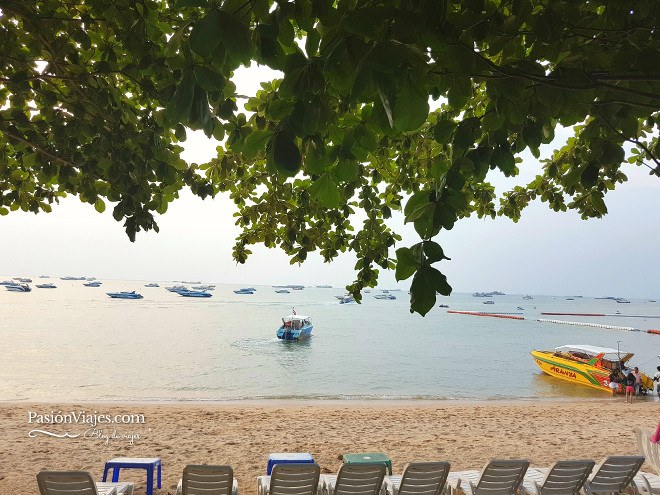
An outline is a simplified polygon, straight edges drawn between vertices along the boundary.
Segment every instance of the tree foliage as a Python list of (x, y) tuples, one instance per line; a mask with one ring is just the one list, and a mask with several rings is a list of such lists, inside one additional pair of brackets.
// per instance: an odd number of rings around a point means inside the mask
[[(412, 278), (411, 310), (424, 314), (435, 304), (436, 294), (450, 294), (451, 288), (435, 264), (447, 258), (434, 238), (463, 218), (503, 215), (517, 221), (528, 202), (539, 198), (555, 211), (575, 209), (586, 219), (606, 214), (605, 194), (627, 179), (621, 168), (626, 161), (649, 168), (651, 175), (660, 176), (658, 125), (660, 102), (660, 13), (655, 0), (592, 0), (585, 2), (554, 0), (53, 0), (1, 0), (0, 10), (0, 215), (12, 210), (47, 211), (62, 196), (73, 193), (102, 213), (108, 201), (132, 241), (139, 230), (158, 229), (152, 213), (164, 213), (184, 186), (202, 198), (227, 192), (238, 207), (237, 224), (243, 228), (233, 251), (237, 262), (245, 262), (254, 243), (282, 248), (296, 264), (317, 249), (327, 262), (348, 249), (357, 255), (356, 280), (349, 288), (357, 298), (362, 287), (375, 285), (379, 269), (396, 268), (397, 280)], [(540, 158), (540, 147), (553, 141), (558, 125), (573, 129), (573, 135), (544, 162), (541, 176), (498, 197), (487, 176), (492, 169), (515, 177), (523, 150)], [(224, 143), (209, 163), (188, 165), (179, 157), (188, 129), (200, 130)], [(253, 62), (281, 71), (283, 78), (265, 83), (256, 95), (240, 96), (232, 79), (237, 68)], [(385, 225), (393, 210), (401, 210), (420, 236), (420, 243), (393, 251), (399, 237)], [(366, 220), (355, 231), (349, 219), (359, 209)]]

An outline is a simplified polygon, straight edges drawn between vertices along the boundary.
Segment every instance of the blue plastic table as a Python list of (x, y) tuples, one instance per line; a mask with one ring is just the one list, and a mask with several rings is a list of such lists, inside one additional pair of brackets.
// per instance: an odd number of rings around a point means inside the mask
[(119, 477), (120, 469), (145, 469), (147, 472), (147, 478), (146, 495), (153, 495), (153, 487), (154, 469), (157, 468), (157, 487), (161, 488), (161, 458), (133, 458), (122, 457), (109, 460), (105, 464), (103, 479), (106, 483), (108, 471), (113, 468), (112, 482), (119, 482)]
[(267, 468), (267, 475), (271, 475), (273, 467), (277, 464), (310, 463), (314, 463), (314, 459), (310, 453), (271, 453), (269, 456)]
[(391, 460), (386, 454), (382, 453), (360, 453), (356, 454), (343, 454), (343, 462), (347, 464), (383, 464), (387, 467), (389, 475), (392, 475), (392, 467)]

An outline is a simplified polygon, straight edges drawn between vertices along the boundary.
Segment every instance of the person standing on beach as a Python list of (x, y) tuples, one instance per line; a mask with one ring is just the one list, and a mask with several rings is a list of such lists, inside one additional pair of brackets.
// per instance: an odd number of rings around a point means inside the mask
[(618, 373), (614, 370), (611, 371), (609, 378), (609, 387), (613, 390), (613, 394), (617, 392), (619, 385), (620, 379)]
[(635, 389), (635, 395), (640, 395), (641, 391), (642, 383), (642, 376), (638, 368), (639, 367), (634, 367), (633, 371), (631, 374), (635, 377), (635, 381), (634, 385)]
[(656, 390), (659, 400), (660, 398), (660, 366), (658, 366), (657, 369), (657, 371), (653, 378), (653, 381), (658, 383), (656, 385)]
[(632, 404), (635, 392), (635, 387), (636, 379), (633, 373), (628, 369), (625, 380), (626, 388), (626, 402), (631, 402)]

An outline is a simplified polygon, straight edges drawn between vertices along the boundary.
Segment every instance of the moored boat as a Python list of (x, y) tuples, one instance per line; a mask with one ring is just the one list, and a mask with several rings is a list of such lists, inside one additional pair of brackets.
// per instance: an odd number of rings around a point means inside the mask
[(144, 285), (146, 287), (154, 288), (155, 287), (160, 287), (159, 284), (155, 283), (149, 283)]
[(103, 282), (97, 281), (90, 281), (83, 284), (83, 285), (87, 287), (100, 287), (102, 283)]
[(134, 291), (126, 292), (127, 291), (123, 291), (121, 292), (113, 292), (107, 293), (108, 296), (112, 298), (127, 299), (141, 299), (144, 297), (140, 294)]
[(33, 289), (27, 284), (21, 284), (15, 283), (17, 284), (7, 285), (5, 287), (8, 291), (19, 292), (29, 292)]
[[(551, 376), (576, 384), (588, 386), (611, 394), (623, 391), (623, 371), (628, 361), (633, 357), (633, 353), (626, 352), (615, 349), (588, 345), (566, 345), (557, 348), (553, 351), (543, 351), (533, 350), (531, 353), (536, 363), (542, 371)], [(642, 394), (653, 387), (653, 381), (642, 372)], [(621, 380), (615, 389), (610, 388), (610, 375), (613, 371)]]
[(174, 286), (166, 287), (166, 291), (167, 290), (171, 292), (177, 292), (182, 290), (187, 291), (185, 290), (189, 290), (186, 286), (180, 285), (176, 285)]
[(232, 291), (236, 294), (247, 294), (251, 295), (255, 293), (254, 292), (253, 289), (246, 288), (242, 288), (242, 289)]
[(274, 293), (286, 293), (286, 294), (290, 293), (290, 291), (286, 289), (279, 289), (274, 291), (276, 292)]
[(276, 334), (278, 339), (285, 340), (294, 340), (292, 341), (303, 340), (309, 338), (313, 329), (311, 318), (307, 316), (298, 315), (294, 313), (286, 317), (282, 318), (282, 325), (277, 330)]
[(395, 300), (396, 298), (394, 295), (388, 292), (384, 293), (375, 295), (374, 298), (378, 299), (387, 300)]
[(45, 283), (47, 284), (37, 284), (36, 286), (37, 288), (46, 289), (53, 289), (57, 288), (55, 284), (49, 283)]
[(339, 300), (340, 304), (343, 304), (354, 303), (355, 301), (354, 297), (350, 294), (347, 294), (343, 296), (336, 296)]
[(212, 294), (208, 292), (204, 291), (192, 290), (179, 290), (175, 292), (182, 296), (187, 297), (208, 298), (212, 297)]

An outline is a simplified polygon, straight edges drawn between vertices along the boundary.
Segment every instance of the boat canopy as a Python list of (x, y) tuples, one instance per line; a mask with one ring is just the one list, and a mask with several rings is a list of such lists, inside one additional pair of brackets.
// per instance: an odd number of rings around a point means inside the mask
[(283, 318), (284, 322), (303, 321), (307, 322), (311, 321), (311, 317), (307, 316), (299, 315), (289, 315)]
[(604, 358), (610, 361), (618, 361), (625, 362), (633, 357), (633, 353), (629, 353), (624, 351), (617, 351), (617, 349), (596, 346), (584, 345), (566, 345), (555, 348), (555, 351), (560, 352), (580, 352), (589, 355), (596, 356), (602, 353)]

